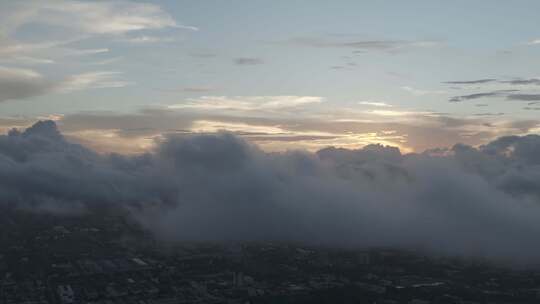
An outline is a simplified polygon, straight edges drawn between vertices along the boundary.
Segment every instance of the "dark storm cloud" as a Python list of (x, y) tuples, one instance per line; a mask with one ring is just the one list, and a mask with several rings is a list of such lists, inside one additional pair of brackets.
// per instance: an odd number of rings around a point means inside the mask
[(260, 58), (252, 57), (238, 57), (240, 58), (236, 58), (232, 61), (237, 65), (259, 65), (264, 63), (264, 60)]
[(451, 254), (476, 255), (494, 258), (507, 258), (523, 262), (538, 262), (540, 248), (537, 239), (540, 232), (540, 135), (502, 137), (479, 148), (463, 145), (438, 153), (411, 154), (403, 155), (397, 148), (371, 145), (358, 150), (327, 148), (315, 154), (304, 152), (267, 153), (231, 134), (168, 136), (157, 147), (154, 152), (137, 156), (103, 155), (67, 141), (57, 130), (53, 122), (45, 120), (24, 131), (11, 131), (8, 135), (0, 136), (0, 199), (2, 203), (40, 212), (81, 212), (104, 207), (124, 209), (162, 239), (181, 240), (265, 240), (290, 241), (343, 246), (394, 246), (404, 248), (417, 248)]
[(450, 84), (483, 84), (497, 81), (497, 79), (489, 78), (485, 79), (470, 80), (464, 81), (449, 81), (443, 83)]

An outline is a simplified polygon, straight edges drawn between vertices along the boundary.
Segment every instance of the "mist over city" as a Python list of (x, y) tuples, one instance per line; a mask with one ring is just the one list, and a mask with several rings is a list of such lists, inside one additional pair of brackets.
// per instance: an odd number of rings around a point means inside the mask
[(153, 303), (406, 303), (537, 303), (540, 299), (540, 155), (540, 34), (536, 17), (540, 4), (534, 1), (503, 2), (429, 1), (256, 1), (0, 0), (0, 291), (0, 304)]

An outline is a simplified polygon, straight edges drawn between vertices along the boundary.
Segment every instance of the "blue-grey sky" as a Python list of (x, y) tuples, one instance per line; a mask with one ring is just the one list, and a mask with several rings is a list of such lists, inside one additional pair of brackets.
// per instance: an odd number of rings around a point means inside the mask
[(540, 33), (537, 14), (540, 10), (539, 1), (299, 1), (69, 1), (65, 0), (21, 1), (0, 0), (0, 128), (24, 127), (39, 119), (54, 119), (68, 136), (102, 151), (140, 152), (151, 148), (154, 141), (167, 133), (230, 131), (244, 136), (267, 150), (316, 149), (326, 146), (358, 147), (375, 142), (398, 146), (406, 152), (453, 145), (458, 142), (480, 145), (500, 135), (539, 133), (540, 93)]

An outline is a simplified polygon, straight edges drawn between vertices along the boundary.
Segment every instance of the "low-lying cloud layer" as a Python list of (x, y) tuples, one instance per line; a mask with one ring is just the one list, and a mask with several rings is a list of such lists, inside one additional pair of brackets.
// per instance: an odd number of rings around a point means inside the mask
[(173, 240), (241, 240), (295, 241), (316, 244), (347, 246), (392, 246), (455, 254), (491, 257), (536, 263), (540, 254), (540, 245), (537, 241), (540, 231), (540, 137), (536, 135), (502, 137), (479, 148), (459, 144), (450, 149), (431, 150), (421, 154), (401, 154), (397, 148), (373, 145), (357, 150), (326, 148), (315, 153), (299, 152), (267, 153), (231, 134), (169, 136), (159, 143), (152, 153), (134, 156), (96, 153), (80, 145), (70, 143), (59, 133), (53, 121), (42, 121), (23, 131), (14, 130), (0, 137), (0, 203), (34, 211), (62, 213), (85, 212), (101, 207), (118, 208), (125, 210), (161, 238)]

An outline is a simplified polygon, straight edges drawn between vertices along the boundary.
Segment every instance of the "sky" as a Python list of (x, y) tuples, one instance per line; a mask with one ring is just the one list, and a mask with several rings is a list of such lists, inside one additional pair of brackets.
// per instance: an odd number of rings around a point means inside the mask
[(536, 14), (540, 9), (539, 1), (316, 1), (66, 1), (62, 0), (20, 1), (0, 0), (0, 131), (28, 127), (40, 120), (53, 119), (66, 137), (101, 152), (141, 153), (155, 148), (157, 142), (170, 134), (203, 134), (226, 130), (256, 144), (267, 152), (294, 149), (318, 150), (328, 146), (358, 148), (375, 143), (399, 147), (404, 152), (417, 152), (462, 143), (474, 146), (485, 145), (499, 136), (532, 134), (540, 132), (540, 33)]
[(62, 0), (16, 1), (0, 0), (0, 206), (66, 216), (83, 215), (103, 208), (119, 210), (161, 239), (176, 241), (279, 241), (355, 247), (387, 246), (456, 255), (475, 256), (539, 265), (540, 167), (540, 34), (537, 16), (539, 1), (256, 1), (70, 1)]

